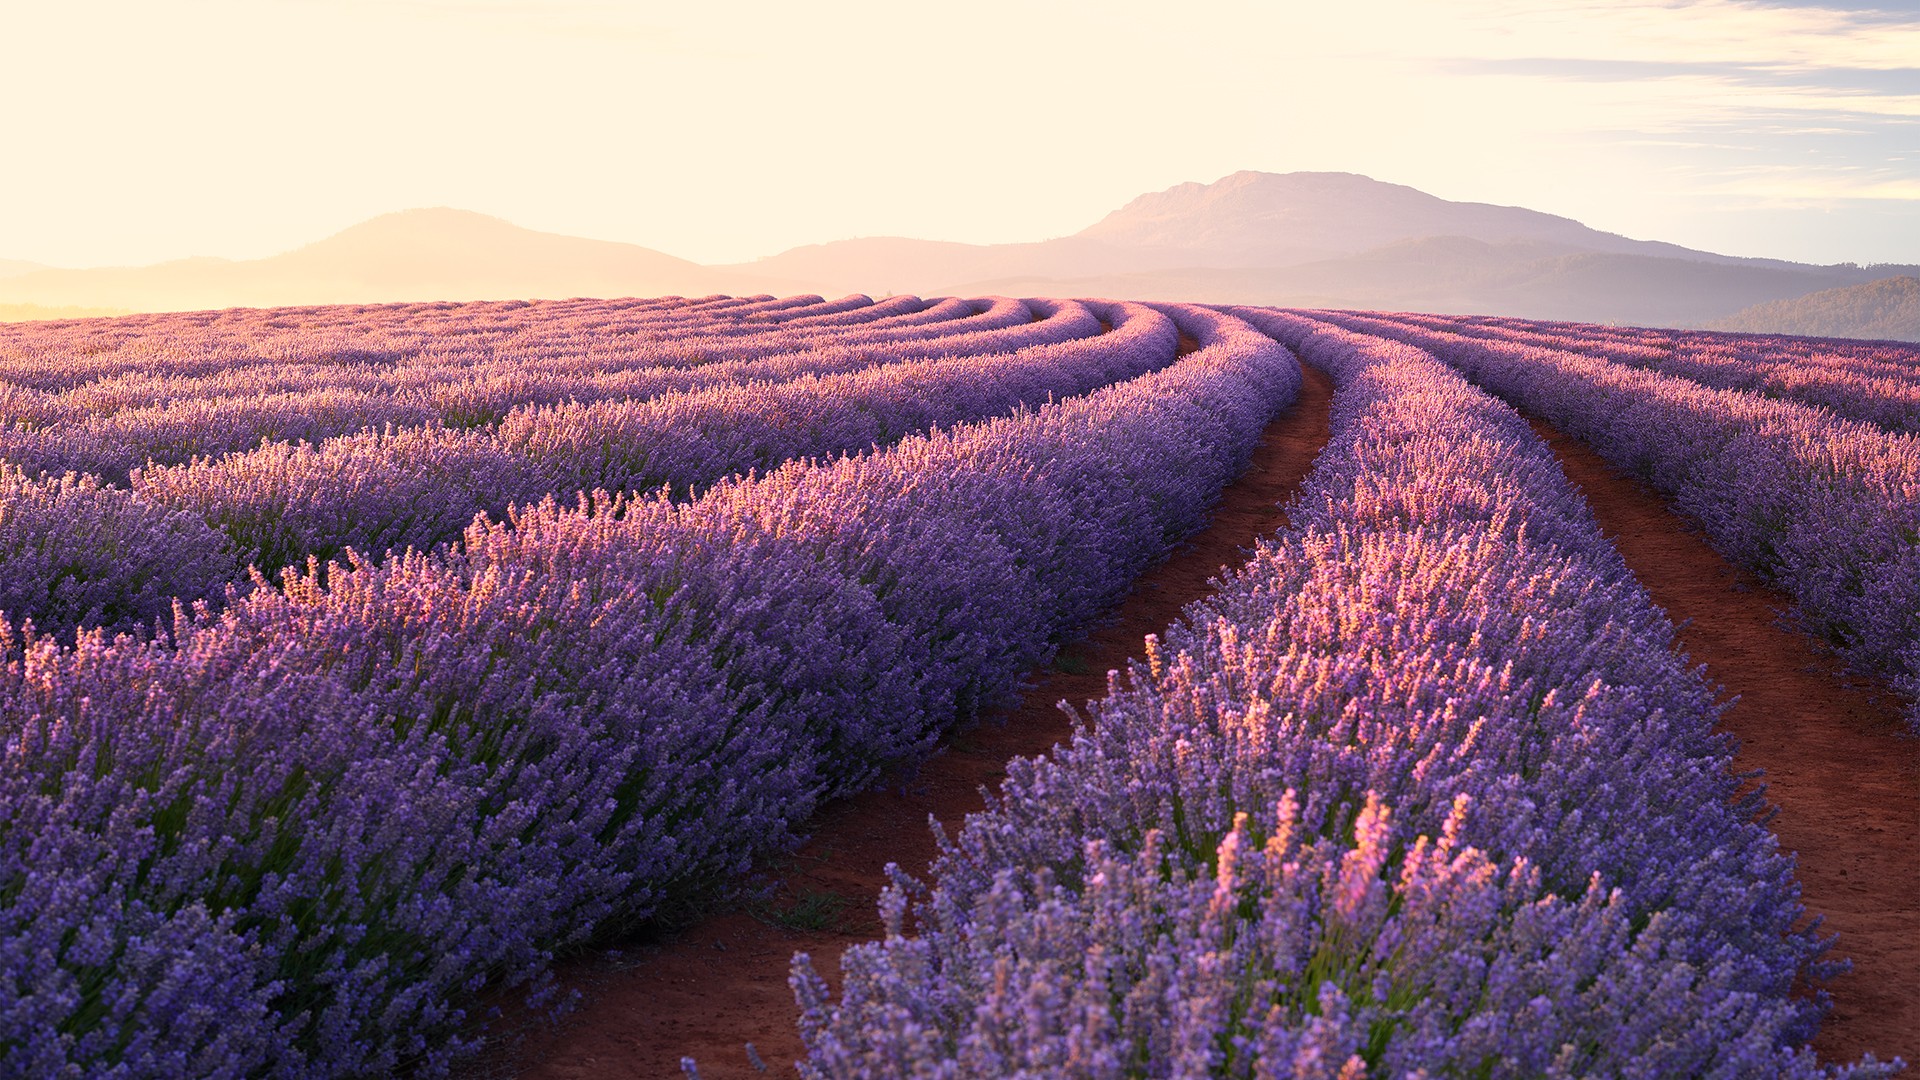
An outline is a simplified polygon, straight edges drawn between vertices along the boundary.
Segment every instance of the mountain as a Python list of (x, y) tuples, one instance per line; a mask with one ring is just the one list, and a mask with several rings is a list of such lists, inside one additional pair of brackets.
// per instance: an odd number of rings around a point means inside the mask
[[(1745, 261), (1656, 242), (1637, 241), (1588, 228), (1572, 220), (1520, 208), (1450, 202), (1407, 187), (1348, 173), (1307, 172), (1284, 174), (1238, 172), (1211, 184), (1188, 183), (1139, 197), (1071, 237), (1026, 244), (972, 245), (891, 238), (867, 238), (803, 247), (738, 267), (772, 276), (811, 281), (827, 292), (907, 291), (948, 294), (995, 282), (1094, 282), (1144, 273), (1163, 281), (1165, 272), (1228, 269), (1268, 270), (1356, 257), (1392, 276), (1376, 251), (1446, 238), (1461, 241), (1450, 249), (1468, 260), (1459, 268), (1433, 257), (1442, 249), (1406, 250), (1409, 270), (1428, 266), (1453, 275), (1486, 263), (1481, 247), (1499, 247), (1501, 260), (1595, 252), (1739, 263)], [(1199, 273), (1195, 280), (1211, 285), (1218, 275)]]
[(1595, 230), (1571, 219), (1522, 208), (1452, 201), (1351, 173), (1238, 173), (1209, 184), (1188, 183), (1139, 197), (1072, 236), (1028, 244), (970, 245), (888, 238), (857, 239), (796, 249), (734, 268), (803, 282), (821, 294), (905, 292), (945, 294), (1096, 295), (1164, 300), (1496, 314), (1602, 322), (1695, 325), (1762, 303), (1888, 276), (1901, 268), (1862, 269), (1729, 256)]
[(333, 303), (713, 294), (804, 291), (797, 284), (709, 268), (639, 246), (532, 231), (483, 214), (442, 208), (411, 210), (383, 215), (291, 252), (256, 260), (195, 258), (142, 267), (75, 270), (40, 269), (0, 279), (0, 303), (161, 310)]
[(1692, 327), (1731, 318), (1756, 306), (1908, 274), (1920, 275), (1920, 267), (1823, 266), (1724, 255), (1594, 230), (1572, 219), (1517, 207), (1453, 201), (1354, 174), (1238, 172), (1209, 184), (1187, 183), (1138, 197), (1073, 235), (1027, 243), (976, 245), (892, 237), (862, 238), (805, 246), (744, 264), (707, 267), (637, 246), (531, 231), (481, 214), (440, 208), (385, 215), (298, 250), (259, 260), (192, 259), (135, 269), (59, 270), (0, 262), (0, 305), (168, 310), (227, 306), (390, 301), (733, 293), (1112, 296), (1141, 299), (1490, 314), (1585, 321)]
[(18, 260), (0, 259), (0, 279), (15, 277), (48, 268), (41, 264)]
[(1786, 300), (1754, 306), (1710, 325), (1712, 329), (1825, 337), (1843, 337), (1920, 342), (1920, 277), (1900, 276), (1848, 287), (1825, 290)]
[(1350, 256), (1407, 241), (1438, 237), (1463, 237), (1491, 244), (1523, 244), (1557, 254), (1585, 251), (1719, 260), (1727, 258), (1669, 244), (1634, 240), (1594, 230), (1573, 220), (1523, 208), (1447, 201), (1407, 186), (1381, 182), (1357, 174), (1333, 172), (1264, 173), (1243, 170), (1210, 184), (1188, 183), (1139, 197), (1076, 235), (1124, 247), (1171, 248), (1196, 253), (1210, 266), (1276, 266)]

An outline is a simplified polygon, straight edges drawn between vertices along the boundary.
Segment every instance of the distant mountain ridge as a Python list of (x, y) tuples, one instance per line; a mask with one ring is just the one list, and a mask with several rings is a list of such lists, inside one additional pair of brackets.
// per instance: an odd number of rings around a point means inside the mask
[(65, 271), (0, 261), (0, 303), (142, 310), (353, 302), (733, 293), (1110, 296), (1137, 299), (1494, 314), (1601, 322), (1699, 326), (1768, 303), (1920, 271), (1920, 267), (1824, 266), (1728, 256), (1598, 231), (1571, 219), (1517, 207), (1454, 201), (1355, 174), (1238, 172), (1209, 184), (1189, 183), (1137, 197), (1074, 235), (1027, 243), (978, 245), (882, 236), (808, 245), (745, 264), (707, 267), (635, 245), (535, 232), (468, 210), (431, 209), (387, 214), (295, 251), (259, 260), (189, 259), (147, 267)]
[(1697, 325), (1762, 303), (1888, 276), (1916, 268), (1829, 266), (1730, 256), (1602, 232), (1573, 220), (1522, 208), (1457, 202), (1350, 173), (1307, 172), (1280, 174), (1241, 171), (1210, 184), (1188, 183), (1138, 197), (1073, 236), (1031, 244), (966, 245), (888, 238), (855, 239), (797, 249), (738, 267), (808, 281), (820, 293), (899, 291), (936, 294), (1095, 295), (1159, 300), (1491, 314), (1653, 325)]
[(143, 267), (88, 269), (42, 269), (0, 278), (0, 303), (158, 310), (345, 303), (803, 291), (798, 283), (764, 280), (754, 274), (714, 269), (635, 245), (539, 232), (471, 211), (433, 207), (385, 214), (290, 252), (255, 260), (192, 258)]
[(1636, 240), (1595, 230), (1571, 219), (1517, 207), (1448, 201), (1407, 186), (1380, 182), (1358, 174), (1334, 172), (1269, 173), (1240, 171), (1211, 184), (1188, 183), (1141, 196), (1080, 233), (1081, 237), (1123, 246), (1176, 248), (1245, 260), (1245, 266), (1269, 266), (1349, 256), (1411, 240), (1439, 237), (1467, 237), (1487, 243), (1527, 243), (1561, 254), (1585, 251), (1734, 261), (1728, 257), (1693, 251), (1671, 244)]
[(1903, 275), (1755, 306), (1712, 324), (1711, 328), (1732, 331), (1830, 337), (1837, 336), (1920, 342), (1920, 278)]

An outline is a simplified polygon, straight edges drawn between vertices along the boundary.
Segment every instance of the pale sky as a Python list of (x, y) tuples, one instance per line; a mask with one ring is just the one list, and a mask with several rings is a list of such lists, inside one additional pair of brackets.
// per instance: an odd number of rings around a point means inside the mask
[(1074, 233), (1138, 194), (1239, 171), (1350, 170), (1454, 199), (1523, 205), (1624, 234), (1731, 253), (1807, 260), (1920, 263), (1920, 0), (1872, 5), (1803, 0), (1462, 0), (1208, 0), (1163, 6), (1115, 0), (934, 3), (628, 3), (592, 0), (0, 0), (0, 257), (70, 266), (125, 265), (200, 254), (245, 258), (287, 250), (388, 210), (437, 205), (479, 210), (536, 229), (631, 242), (702, 262), (743, 261), (805, 243), (879, 234), (979, 242), (1033, 240)]

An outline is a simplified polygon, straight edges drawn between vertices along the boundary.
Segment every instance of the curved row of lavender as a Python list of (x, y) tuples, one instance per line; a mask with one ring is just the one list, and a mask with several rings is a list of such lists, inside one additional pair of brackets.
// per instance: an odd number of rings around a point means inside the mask
[(324, 370), (349, 387), (397, 392), (500, 360), (512, 360), (515, 370), (592, 375), (644, 367), (693, 365), (766, 356), (787, 347), (818, 344), (848, 333), (901, 342), (1023, 325), (1046, 312), (1006, 297), (930, 302), (918, 312), (899, 313), (892, 300), (877, 303), (855, 296), (829, 304), (810, 296), (778, 301), (778, 309), (735, 301), (667, 306), (647, 301), (579, 301), (500, 304), (484, 303), (251, 310), (0, 325), (0, 377), (8, 382), (7, 413), (40, 423), (107, 415), (157, 402), (314, 388)]
[(1823, 409), (1700, 384), (1563, 350), (1460, 338), (1399, 321), (1330, 314), (1342, 324), (1403, 339), (1425, 348), (1499, 395), (1590, 444), (1604, 458), (1671, 497), (1679, 510), (1700, 523), (1721, 553), (1772, 580), (1794, 597), (1807, 628), (1837, 645), (1860, 668), (1887, 678), (1915, 703), (1908, 715), (1920, 729), (1920, 435), (1893, 434), (1865, 422), (1837, 418)]
[[(325, 562), (351, 549), (375, 557), (410, 547), (426, 550), (455, 539), (479, 511), (500, 518), (510, 506), (598, 490), (622, 493), (668, 488), (679, 498), (732, 474), (769, 470), (790, 459), (837, 456), (895, 442), (909, 435), (1072, 397), (1172, 362), (1179, 337), (1167, 317), (1142, 305), (1060, 303), (1078, 336), (1057, 344), (1029, 345), (1007, 354), (945, 356), (935, 360), (903, 360), (842, 374), (719, 386), (693, 393), (517, 409), (496, 425), (472, 431), (429, 426), (340, 437), (317, 445), (279, 443), (212, 461), (137, 470), (130, 480), (133, 493), (152, 504), (193, 514), (226, 534), (239, 558), (269, 575), (313, 557)], [(1115, 329), (1100, 335), (1096, 314)]]
[(1875, 424), (1894, 432), (1920, 434), (1920, 344), (1684, 330), (1608, 327), (1573, 323), (1539, 322), (1509, 318), (1395, 315), (1396, 320), (1436, 330), (1581, 353), (1692, 380), (1716, 388), (1744, 390), (1824, 408), (1838, 415)]
[[(118, 377), (146, 375), (222, 378), (264, 367), (317, 364), (350, 367), (430, 361), (471, 364), (505, 352), (537, 362), (588, 361), (587, 367), (620, 366), (638, 343), (622, 338), (643, 333), (650, 339), (676, 338), (696, 344), (740, 335), (749, 323), (766, 330), (788, 321), (873, 307), (869, 298), (856, 295), (828, 303), (817, 296), (737, 298), (412, 303), (247, 309), (0, 324), (0, 378), (24, 387), (55, 392)], [(919, 318), (882, 313), (883, 317), (900, 324)], [(957, 318), (950, 308), (941, 318)]]
[(544, 359), (577, 353), (581, 345), (599, 338), (604, 359), (618, 359), (627, 344), (608, 337), (630, 326), (668, 327), (694, 313), (718, 314), (728, 309), (703, 301), (667, 298), (658, 300), (431, 303), (352, 305), (144, 314), (111, 318), (0, 324), (0, 376), (15, 385), (51, 394), (120, 378), (244, 378), (256, 369), (287, 365), (376, 366), (443, 359), (472, 362), (509, 345)]
[(1790, 862), (1763, 826), (1760, 796), (1740, 796), (1708, 687), (1672, 651), (1673, 633), (1524, 420), (1419, 351), (1276, 313), (1243, 312), (1336, 377), (1332, 440), (1288, 514), (1292, 523), (1180, 622), (1053, 757), (1015, 762), (999, 797), (942, 847), (931, 888), (899, 874), (881, 904), (888, 936), (845, 953), (837, 1002), (803, 955), (793, 970), (812, 1077), (1137, 1076), (1291, 1077), (1796, 1077), (1879, 1074), (1878, 1068), (1824, 1069), (1805, 1048), (1823, 1004), (1795, 992), (1802, 977), (1822, 974), (1822, 943), (1804, 930)]
[(458, 548), (288, 577), (152, 642), (85, 632), (73, 646), (0, 632), (0, 987), (0, 1074), (145, 1077), (370, 1076), (442, 1070), (475, 1031), (467, 1010), (482, 987), (537, 982), (553, 953), (599, 930), (675, 910), (722, 892), (755, 855), (783, 848), (814, 804), (925, 752), (938, 731), (1009, 695), (1021, 674), (1125, 590), (1131, 577), (1195, 526), (1299, 384), (1292, 354), (1239, 321), (1210, 312), (1174, 307), (1167, 314), (1203, 347), (1172, 366), (1097, 393), (827, 464), (791, 463), (762, 478), (731, 481), (689, 503), (597, 497), (518, 511), (510, 523), (476, 522)]
[[(314, 441), (359, 431), (437, 423), (461, 429), (499, 423), (516, 408), (640, 398), (749, 381), (772, 381), (861, 370), (907, 357), (976, 355), (1089, 336), (1100, 328), (1081, 305), (994, 299), (952, 310), (939, 322), (896, 325), (897, 315), (860, 324), (815, 326), (800, 318), (777, 322), (727, 311), (699, 313), (699, 337), (674, 336), (655, 317), (626, 320), (528, 342), (523, 334), (477, 347), (456, 334), (433, 342), (429, 352), (389, 353), (386, 360), (331, 361), (233, 364), (212, 374), (174, 375), (159, 360), (149, 369), (99, 378), (57, 393), (0, 381), (0, 456), (31, 472), (92, 474), (122, 485), (132, 470), (146, 464), (176, 464), (253, 449), (266, 442)], [(192, 362), (225, 355), (220, 338), (195, 343)], [(883, 305), (870, 304), (841, 315), (867, 315)]]
[[(64, 636), (80, 625), (136, 632), (170, 616), (175, 601), (217, 600), (250, 563), (268, 576), (311, 557), (326, 561), (350, 548), (376, 559), (391, 550), (428, 549), (456, 538), (478, 511), (500, 517), (513, 504), (601, 488), (618, 492), (672, 484), (679, 490), (792, 458), (841, 454), (896, 440), (902, 435), (1077, 394), (1171, 361), (1178, 336), (1165, 317), (1142, 306), (1037, 301), (1018, 305), (1023, 321), (992, 331), (973, 330), (867, 348), (861, 370), (822, 378), (787, 371), (790, 381), (729, 385), (697, 393), (515, 409), (503, 422), (459, 431), (434, 424), (330, 439), (319, 445), (277, 443), (225, 458), (135, 471), (131, 492), (81, 479), (10, 477), (0, 489), (0, 612)], [(887, 363), (891, 355), (948, 349), (959, 355)], [(1017, 351), (979, 356), (996, 340)], [(104, 536), (96, 524), (112, 518), (120, 531)]]

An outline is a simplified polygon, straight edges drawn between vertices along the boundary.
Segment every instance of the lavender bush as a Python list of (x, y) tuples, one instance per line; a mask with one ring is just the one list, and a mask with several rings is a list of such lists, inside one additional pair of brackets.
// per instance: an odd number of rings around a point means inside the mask
[(0, 465), (0, 621), (30, 621), (38, 629), (70, 640), (76, 627), (91, 626), (113, 631), (139, 631), (171, 617), (175, 597), (214, 594), (237, 573), (237, 566), (224, 537), (196, 516), (157, 504), (124, 490), (108, 488), (89, 477), (32, 478), (11, 467)]

